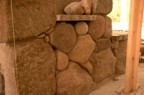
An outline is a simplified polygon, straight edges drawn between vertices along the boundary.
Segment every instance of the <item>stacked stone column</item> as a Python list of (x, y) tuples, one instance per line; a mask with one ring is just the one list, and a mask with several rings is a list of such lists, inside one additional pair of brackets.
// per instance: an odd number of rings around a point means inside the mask
[(115, 69), (116, 59), (111, 49), (111, 40), (112, 32), (111, 19), (107, 15), (112, 9), (112, 0), (99, 0), (97, 7), (97, 10), (94, 11), (92, 15), (96, 15), (97, 19), (92, 21), (70, 21), (62, 21), (56, 22), (56, 14), (65, 14), (64, 11), (65, 6), (76, 0), (55, 0), (37, 0), (33, 0), (29, 1), (25, 0), (12, 0), (12, 4), (9, 0), (0, 0), (0, 21), (3, 23), (0, 23), (0, 49), (1, 47), (0, 53), (4, 55), (0, 57), (0, 62), (2, 65), (3, 73), (5, 80), (5, 91), (6, 95), (86, 95), (91, 92), (98, 87), (103, 80), (114, 75)]

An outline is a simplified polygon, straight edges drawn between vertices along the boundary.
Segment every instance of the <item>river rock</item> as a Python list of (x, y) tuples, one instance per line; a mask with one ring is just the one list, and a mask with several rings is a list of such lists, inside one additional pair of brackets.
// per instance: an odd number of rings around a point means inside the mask
[(57, 79), (57, 95), (88, 95), (88, 93), (89, 93), (95, 89), (95, 86), (93, 80), (90, 75), (77, 64), (74, 62), (70, 62), (68, 67), (67, 69), (63, 71), (58, 73), (56, 77)]
[(57, 63), (57, 68), (58, 70), (62, 70), (66, 69), (69, 63), (69, 60), (67, 55), (63, 52), (59, 50), (56, 51)]
[(80, 22), (76, 23), (74, 27), (77, 34), (79, 35), (83, 35), (87, 33), (89, 28), (87, 23), (85, 22)]
[(104, 34), (104, 38), (106, 38), (110, 39), (112, 36), (112, 21), (110, 17), (106, 16), (105, 17), (105, 25), (106, 25)]
[(68, 53), (72, 50), (75, 45), (77, 41), (77, 38), (76, 33), (73, 26), (71, 24), (63, 23), (58, 23), (54, 29), (52, 33), (50, 33), (50, 42), (53, 46), (62, 51), (66, 53)]
[(90, 62), (92, 63), (93, 67), (93, 71), (92, 76), (94, 80), (94, 81), (99, 82), (107, 78), (108, 77), (112, 76), (116, 73), (115, 72), (116, 58), (114, 56), (111, 50), (112, 49), (109, 49), (102, 51), (98, 53), (93, 53), (91, 57), (90, 58)]
[(95, 42), (94, 42), (89, 34), (83, 36), (79, 36), (78, 38), (78, 41), (74, 48), (72, 50), (68, 55), (69, 55), (69, 59), (76, 62), (80, 63), (84, 63), (88, 61), (88, 60), (95, 48)]
[(88, 33), (90, 34), (94, 41), (95, 41), (103, 36), (105, 31), (105, 20), (103, 16), (99, 15), (97, 15), (97, 19), (94, 21), (89, 22), (89, 29)]

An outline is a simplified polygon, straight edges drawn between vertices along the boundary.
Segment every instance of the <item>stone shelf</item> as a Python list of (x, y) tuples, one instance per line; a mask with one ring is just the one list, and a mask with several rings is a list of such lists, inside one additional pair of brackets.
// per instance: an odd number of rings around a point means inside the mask
[(112, 40), (118, 40), (116, 41), (127, 40), (128, 38), (128, 32), (125, 32), (121, 31), (123, 32), (119, 31), (113, 31), (112, 34)]
[(89, 21), (96, 20), (97, 15), (58, 15), (56, 16), (57, 20), (58, 21)]

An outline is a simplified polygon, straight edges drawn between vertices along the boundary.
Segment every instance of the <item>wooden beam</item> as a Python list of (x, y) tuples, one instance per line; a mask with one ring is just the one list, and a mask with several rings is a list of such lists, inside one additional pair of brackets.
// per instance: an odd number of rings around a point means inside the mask
[(129, 93), (135, 91), (137, 86), (137, 78), (138, 72), (139, 56), (140, 45), (141, 37), (141, 32), (142, 24), (143, 12), (144, 0), (131, 0), (130, 13), (129, 30), (128, 39), (127, 52), (126, 67), (125, 84), (124, 92), (127, 93)]

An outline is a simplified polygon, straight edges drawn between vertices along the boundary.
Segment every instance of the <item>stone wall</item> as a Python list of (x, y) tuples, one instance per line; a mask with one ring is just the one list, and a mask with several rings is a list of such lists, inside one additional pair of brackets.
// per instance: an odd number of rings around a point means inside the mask
[(113, 35), (111, 39), (112, 43), (112, 50), (114, 54), (115, 58), (116, 56), (117, 61), (115, 69), (115, 73), (119, 75), (120, 74), (124, 74), (125, 73), (126, 61), (126, 57), (127, 43), (128, 33), (126, 32), (117, 31), (113, 31)]
[[(88, 18), (83, 18), (83, 20), (78, 19), (74, 21), (75, 20), (70, 19), (67, 21), (57, 21), (56, 14), (64, 14), (63, 10), (65, 6), (69, 3), (75, 1), (69, 0), (52, 0), (29, 0), (31, 1), (23, 0), (13, 0), (12, 5), (10, 0), (2, 0), (0, 3), (0, 21), (3, 23), (0, 23), (0, 42), (2, 42), (0, 45), (0, 53), (4, 56), (0, 56), (0, 62), (2, 65), (3, 73), (5, 80), (5, 91), (6, 95), (87, 95), (99, 86), (102, 81), (107, 78), (112, 77), (115, 73), (115, 68), (117, 60), (113, 53), (111, 48), (112, 44), (111, 38), (112, 36), (112, 32), (111, 19), (107, 15), (112, 9), (112, 0), (99, 0), (97, 10), (93, 14), (97, 19), (85, 20)], [(11, 12), (11, 4), (13, 8)], [(79, 15), (80, 18), (84, 15)]]

